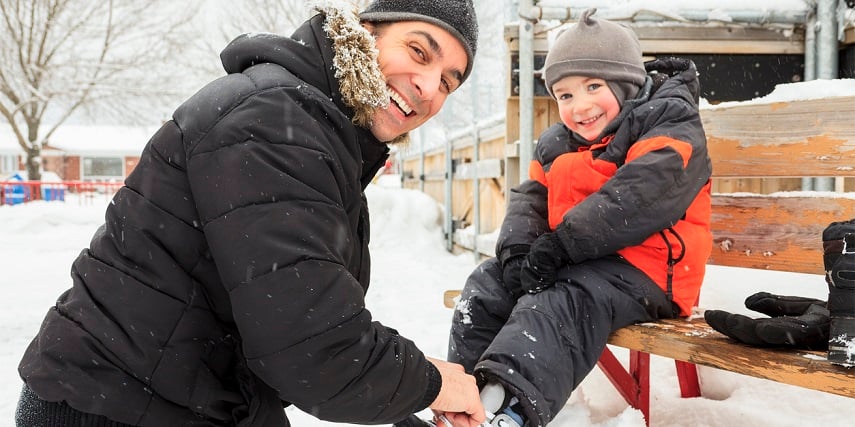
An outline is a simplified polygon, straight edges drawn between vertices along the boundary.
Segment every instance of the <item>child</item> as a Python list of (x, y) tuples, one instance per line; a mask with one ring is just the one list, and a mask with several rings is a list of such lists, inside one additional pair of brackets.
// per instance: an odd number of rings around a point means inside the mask
[(550, 422), (585, 376), (593, 369), (612, 331), (633, 323), (689, 315), (697, 300), (711, 246), (710, 219), (710, 184), (711, 166), (697, 104), (700, 84), (692, 61), (670, 58), (644, 63), (638, 39), (629, 28), (593, 17), (596, 8), (583, 13), (578, 23), (561, 34), (547, 56), (544, 73), (546, 87), (557, 103), (562, 123), (550, 127), (538, 138), (529, 179), (511, 191), (508, 209), (497, 244), (497, 257), (486, 261), (469, 276), (454, 314), (449, 346), (449, 361), (460, 363), (480, 380), (485, 409), (497, 414), (492, 425), (542, 426)]

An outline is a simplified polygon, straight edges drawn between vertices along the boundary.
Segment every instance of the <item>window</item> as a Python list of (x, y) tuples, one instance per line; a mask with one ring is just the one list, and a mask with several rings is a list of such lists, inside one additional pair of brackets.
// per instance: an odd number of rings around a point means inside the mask
[(87, 157), (83, 159), (83, 171), (82, 178), (85, 180), (99, 180), (120, 179), (124, 179), (123, 168), (124, 159), (119, 157)]
[(0, 178), (4, 177), (3, 176), (11, 174), (17, 171), (18, 169), (17, 155), (10, 155), (0, 154)]

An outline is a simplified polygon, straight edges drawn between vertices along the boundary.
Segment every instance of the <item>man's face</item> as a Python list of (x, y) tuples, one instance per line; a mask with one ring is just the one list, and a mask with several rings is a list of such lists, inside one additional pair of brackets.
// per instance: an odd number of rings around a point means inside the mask
[(557, 101), (560, 118), (567, 127), (589, 141), (593, 142), (613, 119), (618, 116), (621, 107), (612, 91), (603, 79), (578, 76), (569, 76), (561, 79), (553, 85), (552, 90)]
[[(467, 55), (460, 41), (442, 28), (428, 23), (417, 21), (403, 21), (381, 26), (374, 31), (380, 69), (385, 77), (390, 96), (388, 108), (375, 110), (371, 126), (372, 133), (381, 141), (390, 141), (416, 128), (438, 113), (449, 94), (459, 86), (467, 64)], [(364, 23), (369, 32), (375, 30), (370, 23)]]

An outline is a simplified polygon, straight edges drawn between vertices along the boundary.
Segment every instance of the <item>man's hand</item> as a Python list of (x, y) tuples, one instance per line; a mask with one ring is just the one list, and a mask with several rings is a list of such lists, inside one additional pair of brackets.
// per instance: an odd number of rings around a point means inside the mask
[(828, 344), (830, 321), (829, 312), (826, 307), (826, 302), (821, 300), (794, 296), (783, 296), (760, 292), (747, 297), (745, 304), (747, 308), (773, 317), (755, 319), (742, 315), (719, 310), (705, 310), (704, 317), (708, 324), (716, 330), (727, 336), (743, 343), (755, 346), (786, 346), (816, 350), (826, 348)]
[(440, 372), (442, 379), (442, 385), (438, 395), (429, 408), (437, 415), (442, 414), (456, 427), (477, 427), (487, 419), (480, 400), (479, 391), (474, 377), (465, 373), (463, 367), (460, 365), (431, 358), (427, 358), (429, 362), (433, 363)]
[(569, 262), (569, 258), (560, 241), (557, 233), (544, 233), (534, 241), (522, 267), (520, 272), (522, 289), (529, 293), (537, 293), (555, 284), (557, 270)]
[(435, 413), (434, 422), (437, 427), (479, 427), (484, 423), (474, 423), (468, 414), (447, 412), (445, 413)]

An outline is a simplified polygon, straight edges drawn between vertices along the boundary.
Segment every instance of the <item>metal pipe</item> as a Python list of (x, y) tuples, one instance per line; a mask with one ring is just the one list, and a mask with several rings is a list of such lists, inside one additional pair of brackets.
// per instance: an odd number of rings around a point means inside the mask
[(447, 140), (445, 145), (446, 147), (445, 158), (446, 162), (445, 185), (445, 214), (446, 248), (449, 252), (453, 251), (453, 221), (452, 217), (453, 197), (452, 191), (453, 183), (453, 161), (452, 157), (453, 153), (451, 140)]
[(838, 75), (839, 50), (838, 52), (838, 24), (836, 11), (837, 5), (837, 0), (819, 0), (817, 4), (816, 13), (817, 24), (819, 28), (817, 35), (817, 78), (822, 79), (836, 79)]
[[(488, 118), (481, 120), (478, 124), (479, 131), (492, 127), (504, 125), (506, 118), (505, 113), (499, 113)], [(453, 141), (463, 138), (471, 134), (471, 129), (467, 128), (462, 128), (447, 132), (446, 136), (447, 139)]]
[[(603, 19), (616, 20), (649, 21), (655, 22), (664, 21), (703, 22), (723, 22), (722, 15), (728, 18), (726, 22), (767, 24), (771, 23), (788, 24), (801, 24), (805, 22), (807, 17), (807, 10), (747, 10), (735, 9), (731, 10), (723, 9), (679, 9), (669, 13), (647, 9), (640, 9), (628, 15), (626, 10), (598, 7), (597, 15)], [(522, 15), (534, 20), (568, 20), (573, 16), (578, 16), (589, 7), (566, 7), (541, 4), (530, 8), (528, 14)]]
[(815, 10), (812, 9), (806, 22), (805, 35), (804, 73), (804, 80), (806, 81), (815, 80), (817, 73), (817, 40), (816, 33), (818, 30)]
[[(505, 121), (505, 113), (500, 113), (486, 119), (479, 121), (478, 125), (479, 133), (491, 128), (504, 125)], [(453, 143), (472, 134), (471, 127), (467, 127), (459, 128), (445, 134), (445, 141), (452, 141), (452, 147), (460, 148), (465, 145)], [(417, 157), (416, 148), (408, 149), (403, 150), (402, 156), (405, 160)], [(423, 147), (421, 149), (427, 157), (429, 151), (436, 152), (441, 149), (437, 146)], [(442, 150), (446, 147), (443, 145)], [(419, 128), (424, 130), (424, 127)]]
[[(838, 33), (837, 0), (818, 0), (816, 8), (816, 18), (819, 29), (816, 36), (817, 40), (817, 50), (816, 54), (817, 62), (817, 68), (816, 75), (818, 79), (836, 79), (838, 76), (839, 58), (838, 39)], [(835, 187), (835, 178), (814, 178), (814, 191), (833, 191)]]
[(480, 144), (479, 130), (476, 122), (473, 120), (472, 132), (474, 141), (473, 150), (473, 171), (474, 175), (473, 180), (473, 235), (472, 250), (476, 264), (480, 259), (480, 255), (478, 245), (478, 238), (481, 226), (480, 221), (480, 178), (478, 168)]
[[(816, 5), (812, 4), (806, 21), (805, 34), (804, 73), (804, 80), (807, 81), (815, 80), (817, 73), (817, 39), (816, 34), (819, 29), (817, 24), (816, 11)], [(814, 178), (810, 177), (803, 177), (801, 180), (801, 191), (814, 191)]]
[(474, 172), (473, 183), (473, 237), (472, 250), (476, 264), (480, 258), (478, 247), (478, 237), (480, 234), (480, 207), (481, 203), (480, 196), (480, 179), (478, 169), (478, 163), (480, 159), (480, 139), (478, 123), (479, 112), (478, 108), (479, 104), (479, 80), (477, 76), (472, 76), (473, 80), (470, 88), (472, 96), (472, 124), (473, 154), (472, 159)]
[[(420, 140), (419, 160), (420, 168), (419, 166), (420, 173), (419, 177), (420, 187), (420, 191), (424, 193), (425, 185), (425, 161), (426, 157), (425, 150), (425, 131), (424, 126), (419, 128), (419, 142)], [(400, 160), (403, 162), (403, 159)]]
[(533, 110), (534, 90), (533, 78), (534, 72), (534, 21), (530, 18), (533, 8), (533, 0), (521, 0), (519, 6), (520, 21), (519, 26), (519, 108), (520, 114), (519, 123), (519, 181), (525, 181), (529, 175), (529, 165), (532, 159), (534, 131), (533, 120), (534, 108)]

